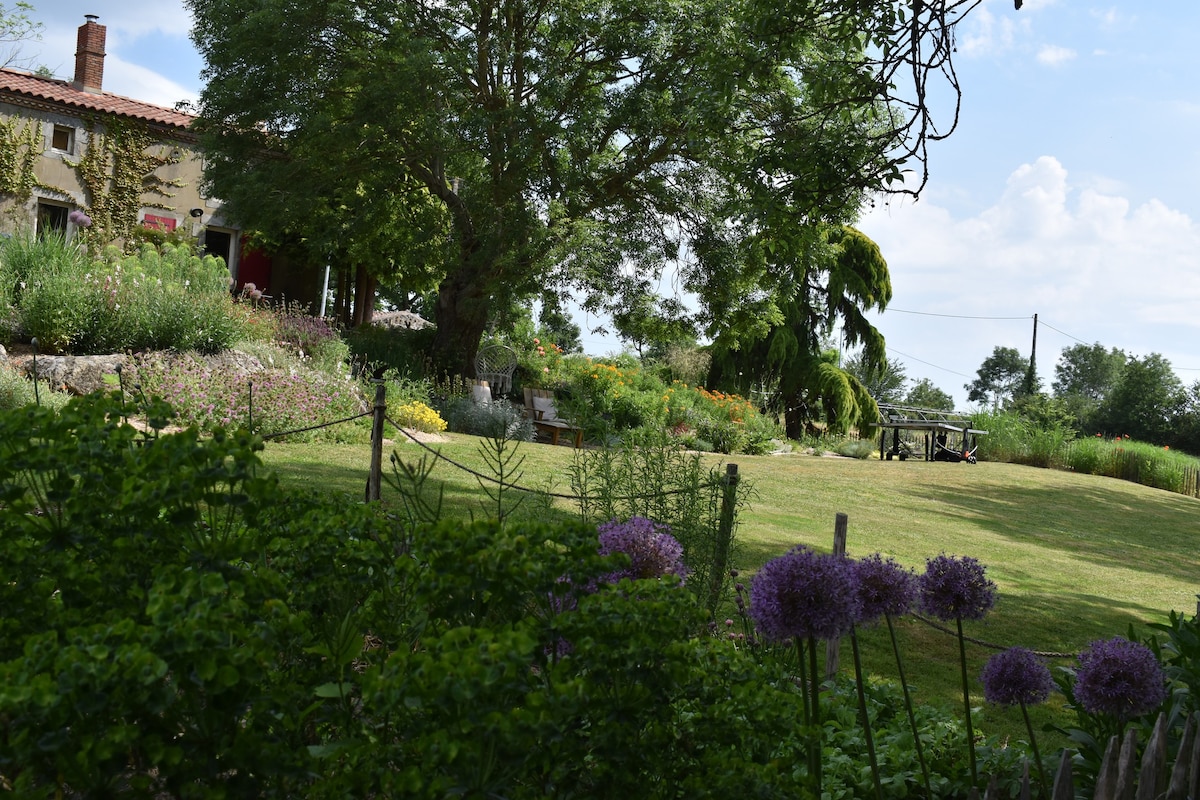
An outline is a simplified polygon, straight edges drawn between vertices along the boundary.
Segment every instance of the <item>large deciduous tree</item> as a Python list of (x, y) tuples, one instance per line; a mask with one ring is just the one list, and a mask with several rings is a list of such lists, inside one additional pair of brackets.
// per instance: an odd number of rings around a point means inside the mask
[(1088, 345), (1080, 343), (1063, 349), (1055, 368), (1055, 378), (1051, 386), (1056, 397), (1062, 400), (1078, 425), (1090, 429), (1094, 413), (1116, 385), (1125, 366), (1127, 358), (1124, 352), (1116, 348), (1107, 349), (1099, 343)]
[[(292, 239), (313, 238), (317, 250), (353, 253), (358, 262), (437, 282), (437, 342), (444, 361), (468, 373), (492, 304), (535, 294), (544, 286), (569, 284), (591, 292), (595, 304), (669, 265), (678, 267), (682, 286), (700, 296), (709, 331), (777, 315), (804, 249), (801, 229), (852, 220), (865, 194), (891, 186), (915, 193), (924, 183), (926, 142), (950, 132), (957, 118), (957, 103), (940, 129), (926, 106), (928, 82), (944, 79), (958, 97), (952, 58), (954, 24), (981, 0), (517, 0), (186, 0), (195, 18), (194, 39), (207, 64), (198, 128), (208, 159), (208, 179), (235, 218), (261, 225), (292, 218)], [(902, 184), (902, 167), (915, 170), (916, 178)]]
[(1174, 441), (1173, 422), (1186, 407), (1187, 397), (1186, 390), (1167, 359), (1156, 352), (1142, 358), (1130, 357), (1122, 369), (1119, 379), (1096, 411), (1096, 425), (1113, 435), (1128, 435), (1139, 440), (1161, 444)]
[(977, 371), (977, 378), (964, 386), (968, 391), (968, 400), (972, 402), (991, 402), (995, 409), (1014, 399), (1028, 372), (1029, 362), (1015, 348), (996, 346)]
[(905, 404), (912, 407), (934, 410), (954, 411), (954, 401), (951, 395), (933, 384), (929, 378), (922, 378), (910, 388), (904, 400)]

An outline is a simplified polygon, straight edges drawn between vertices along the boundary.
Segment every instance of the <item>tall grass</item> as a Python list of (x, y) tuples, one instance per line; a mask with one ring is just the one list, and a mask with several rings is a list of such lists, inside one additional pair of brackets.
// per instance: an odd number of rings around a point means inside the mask
[(1013, 412), (977, 414), (972, 421), (975, 427), (989, 431), (981, 440), (977, 455), (982, 460), (1068, 470), (1079, 473), (1117, 478), (1172, 492), (1200, 496), (1200, 460), (1186, 454), (1122, 437), (1110, 440), (1099, 437), (1075, 438), (1072, 432), (1061, 426), (1043, 427)]

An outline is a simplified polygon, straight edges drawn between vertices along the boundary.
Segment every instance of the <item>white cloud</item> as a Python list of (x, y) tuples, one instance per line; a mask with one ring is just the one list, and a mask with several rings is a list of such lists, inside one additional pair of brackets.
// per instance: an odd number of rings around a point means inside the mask
[[(1200, 364), (1200, 349), (1190, 347), (1200, 331), (1200, 271), (1196, 267), (1200, 244), (1200, 225), (1186, 214), (1155, 199), (1137, 205), (1125, 196), (1100, 189), (1120, 186), (1115, 181), (1091, 179), (1080, 189), (1057, 157), (1045, 156), (1014, 169), (998, 198), (985, 210), (968, 218), (928, 201), (877, 207), (864, 215), (858, 226), (878, 243), (889, 265), (894, 289), (893, 310), (984, 317), (1014, 317), (1007, 320), (971, 320), (886, 313), (876, 321), (893, 349), (941, 368), (908, 362), (909, 378), (927, 377), (962, 400), (961, 375), (972, 375), (995, 346), (1012, 346), (1029, 353), (1032, 314), (1074, 338), (1120, 348), (1135, 355), (1161, 352), (1179, 368)], [(1049, 330), (1040, 338), (1038, 361), (1044, 384), (1049, 385), (1058, 353), (1076, 341)]]
[(1077, 52), (1071, 49), (1055, 45), (1043, 45), (1037, 53), (1037, 59), (1040, 63), (1051, 66), (1057, 66), (1073, 59), (1077, 56)]

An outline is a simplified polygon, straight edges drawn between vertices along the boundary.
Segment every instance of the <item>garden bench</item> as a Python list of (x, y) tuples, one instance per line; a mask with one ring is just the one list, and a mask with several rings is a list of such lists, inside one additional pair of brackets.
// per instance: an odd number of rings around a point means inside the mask
[(561, 434), (565, 432), (572, 435), (575, 449), (582, 448), (584, 430), (558, 417), (554, 402), (553, 391), (525, 387), (524, 391), (526, 411), (536, 431), (548, 437), (551, 444), (557, 445)]

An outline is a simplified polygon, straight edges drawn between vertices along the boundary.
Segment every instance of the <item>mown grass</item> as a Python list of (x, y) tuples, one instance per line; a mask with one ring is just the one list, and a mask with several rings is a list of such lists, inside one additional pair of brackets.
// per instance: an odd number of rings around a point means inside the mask
[[(980, 559), (999, 588), (997, 607), (984, 621), (966, 624), (966, 636), (1002, 646), (1020, 645), (1039, 651), (1075, 653), (1092, 640), (1125, 633), (1132, 623), (1143, 636), (1142, 623), (1164, 621), (1170, 610), (1193, 612), (1200, 587), (1200, 500), (1110, 478), (999, 463), (961, 464), (864, 460), (789, 455), (710, 457), (713, 464), (734, 462), (755, 491), (740, 520), (738, 566), (747, 574), (798, 543), (829, 550), (837, 512), (849, 515), (848, 551), (853, 557), (879, 552), (921, 572), (926, 558), (944, 553)], [(363, 496), (369, 455), (366, 446), (268, 444), (263, 458), (287, 486)], [(909, 617), (898, 625), (909, 678), (919, 700), (961, 708), (962, 699), (955, 638)], [(569, 493), (567, 471), (574, 453), (569, 447), (521, 445), (525, 486)], [(447, 512), (464, 515), (484, 513), (477, 478), (443, 463), (433, 473), (445, 485)], [(885, 630), (861, 632), (867, 667), (878, 675), (894, 676), (895, 670)], [(449, 433), (436, 449), (463, 464), (485, 472), (477, 438)], [(984, 730), (1025, 739), (1019, 711), (987, 707), (978, 721)], [(1034, 711), (1034, 724), (1070, 725), (1059, 698)], [(981, 645), (968, 646), (968, 670), (974, 679), (993, 650)], [(401, 439), (387, 449), (409, 462), (423, 453), (416, 444)], [(983, 705), (981, 686), (972, 686), (972, 705)], [(569, 504), (559, 500), (554, 513), (572, 514)], [(843, 646), (843, 668), (848, 668), (849, 648)]]

